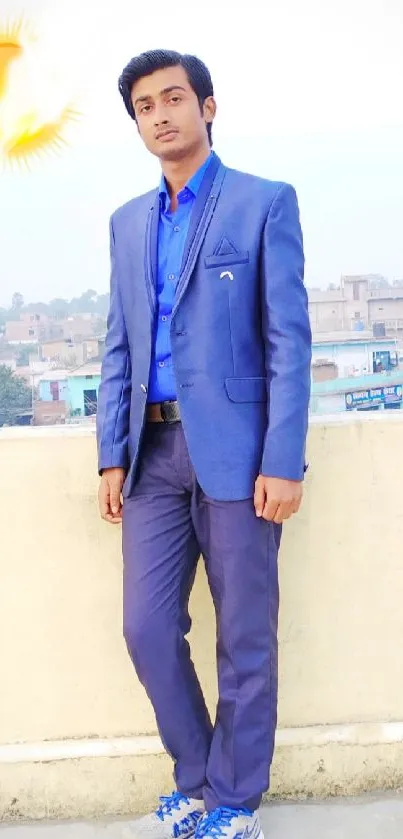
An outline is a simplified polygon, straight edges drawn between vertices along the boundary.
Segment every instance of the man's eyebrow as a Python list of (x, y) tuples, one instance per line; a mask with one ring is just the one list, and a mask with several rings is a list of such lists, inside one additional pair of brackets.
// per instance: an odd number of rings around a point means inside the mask
[[(160, 91), (159, 95), (166, 95), (176, 90), (180, 90), (185, 92), (185, 87), (178, 85), (174, 85), (167, 87)], [(134, 106), (135, 108), (138, 103), (149, 101), (152, 97), (148, 94), (136, 98)]]

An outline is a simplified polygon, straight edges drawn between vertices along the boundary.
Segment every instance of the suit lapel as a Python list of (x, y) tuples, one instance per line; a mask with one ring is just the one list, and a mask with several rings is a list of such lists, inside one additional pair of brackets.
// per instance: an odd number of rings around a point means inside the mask
[[(218, 156), (214, 153), (206, 172), (196, 198), (191, 217), (188, 234), (186, 239), (180, 277), (177, 288), (174, 312), (186, 288), (215, 207), (226, 171)], [(148, 212), (146, 230), (145, 262), (144, 269), (147, 290), (150, 307), (153, 313), (156, 308), (156, 297), (158, 262), (158, 238), (160, 203), (159, 198), (159, 193), (157, 189), (153, 203)]]
[(181, 275), (188, 259), (191, 246), (201, 221), (205, 208), (215, 177), (220, 166), (221, 162), (217, 155), (213, 153), (211, 161), (208, 166), (197, 194), (195, 202), (192, 210), (188, 233), (186, 239), (182, 261)]
[(186, 289), (201, 247), (217, 203), (226, 171), (218, 156), (214, 155), (211, 163), (207, 170), (196, 199), (192, 214), (188, 235), (186, 241), (180, 277), (176, 292), (176, 298), (173, 313), (176, 311)]
[(156, 305), (156, 296), (158, 261), (158, 241), (159, 211), (160, 207), (159, 200), (159, 191), (157, 190), (155, 196), (154, 201), (149, 210), (147, 219), (146, 232), (145, 261), (144, 270), (148, 296), (151, 310), (154, 312)]

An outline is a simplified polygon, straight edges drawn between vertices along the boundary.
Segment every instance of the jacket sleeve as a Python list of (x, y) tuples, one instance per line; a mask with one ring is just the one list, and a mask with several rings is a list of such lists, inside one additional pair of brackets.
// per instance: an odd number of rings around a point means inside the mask
[(111, 281), (110, 294), (110, 307), (107, 324), (107, 331), (98, 400), (97, 423), (98, 463), (99, 473), (108, 468), (117, 467), (127, 469), (129, 465), (128, 446), (131, 387), (131, 366), (130, 353), (119, 285), (113, 226), (113, 222), (111, 218), (110, 229)]
[(304, 261), (303, 244), (296, 193), (290, 185), (283, 184), (279, 189), (272, 203), (264, 230), (262, 261), (263, 328), (268, 386), (268, 423), (261, 466), (261, 475), (299, 481), (303, 479), (305, 468), (305, 451), (310, 393), (311, 344), (312, 340), (309, 318), (307, 293), (304, 284)]

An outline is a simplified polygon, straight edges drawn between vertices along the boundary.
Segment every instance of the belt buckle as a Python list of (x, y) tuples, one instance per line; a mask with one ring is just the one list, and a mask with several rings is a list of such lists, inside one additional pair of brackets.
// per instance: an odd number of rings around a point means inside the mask
[(173, 423), (178, 422), (180, 418), (179, 411), (179, 407), (177, 401), (167, 401), (160, 404), (160, 408), (161, 416), (164, 422), (169, 424)]

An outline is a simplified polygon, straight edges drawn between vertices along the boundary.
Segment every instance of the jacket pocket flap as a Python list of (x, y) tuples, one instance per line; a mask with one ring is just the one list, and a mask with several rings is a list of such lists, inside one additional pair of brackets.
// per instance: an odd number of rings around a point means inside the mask
[(239, 251), (234, 253), (224, 254), (214, 254), (210, 256), (204, 257), (205, 268), (223, 267), (221, 266), (230, 267), (236, 264), (249, 263), (249, 251)]
[(242, 378), (229, 378), (225, 379), (225, 386), (229, 399), (234, 402), (265, 402), (267, 399), (267, 387), (266, 378), (262, 377), (244, 377)]

